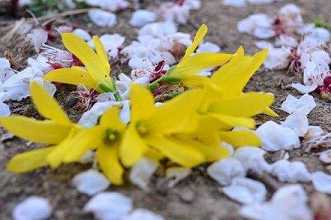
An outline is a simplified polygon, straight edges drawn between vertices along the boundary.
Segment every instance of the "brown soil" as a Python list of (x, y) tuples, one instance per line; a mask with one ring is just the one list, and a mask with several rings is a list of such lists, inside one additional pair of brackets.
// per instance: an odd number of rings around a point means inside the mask
[[(44, 168), (28, 174), (18, 175), (6, 172), (4, 168), (8, 159), (18, 152), (26, 151), (34, 146), (16, 138), (4, 140), (0, 146), (0, 219), (10, 219), (11, 212), (17, 203), (31, 195), (40, 195), (49, 199), (54, 209), (51, 219), (94, 219), (91, 215), (82, 213), (82, 208), (89, 198), (79, 193), (70, 185), (70, 181), (73, 176), (90, 166), (76, 164), (64, 166), (56, 170)], [(206, 166), (195, 169), (192, 175), (171, 189), (162, 188), (162, 177), (155, 178), (149, 193), (144, 192), (131, 185), (120, 187), (110, 187), (108, 191), (120, 191), (133, 199), (135, 207), (143, 207), (159, 213), (167, 219), (193, 220), (197, 219), (241, 219), (238, 215), (239, 204), (230, 200), (222, 193), (218, 184), (206, 175)], [(223, 6), (220, 0), (203, 1), (202, 9), (193, 13), (189, 25), (180, 28), (185, 32), (193, 33), (198, 25), (205, 22), (209, 27), (208, 40), (220, 44), (224, 51), (233, 51), (242, 44), (250, 54), (255, 51), (254, 38), (237, 32), (236, 25), (238, 21), (253, 13), (259, 12), (273, 14), (282, 6), (289, 2), (298, 4), (304, 11), (304, 20), (308, 22), (319, 16), (331, 24), (330, 10), (331, 6), (329, 0), (312, 0), (283, 1), (269, 5), (251, 6), (244, 8), (235, 8)], [(254, 76), (246, 90), (260, 90), (272, 92), (276, 97), (274, 108), (281, 116), (275, 120), (282, 120), (287, 115), (277, 109), (288, 94), (298, 95), (295, 91), (287, 86), (291, 82), (300, 80), (300, 76), (288, 74), (284, 71), (261, 71)], [(112, 29), (98, 28), (89, 23), (85, 15), (73, 17), (63, 22), (72, 22), (78, 27), (89, 30), (92, 34), (115, 33), (121, 33), (131, 40), (136, 36), (136, 30), (128, 26), (129, 12), (122, 12), (119, 16), (119, 25)], [(318, 95), (314, 95), (317, 105), (309, 117), (310, 124), (322, 126), (325, 130), (331, 131), (330, 120), (331, 111), (330, 104), (320, 99)], [(291, 160), (303, 160), (311, 171), (324, 168), (315, 155), (304, 153), (302, 149), (290, 153)], [(16, 57), (20, 55), (24, 57), (29, 56), (31, 51), (23, 53), (20, 49), (20, 44), (13, 42), (9, 45), (0, 44), (0, 57), (9, 53)], [(23, 103), (11, 103), (11, 107), (18, 113), (29, 115), (36, 115), (28, 99)], [(275, 184), (267, 184), (271, 194), (281, 184), (271, 178)], [(268, 117), (259, 117), (260, 122), (268, 120)], [(313, 188), (308, 184), (306, 188), (310, 192)], [(58, 96), (60, 100), (64, 101), (63, 94)], [(268, 157), (272, 158), (277, 157), (277, 153)], [(13, 23), (12, 19), (8, 20), (7, 24)], [(0, 31), (0, 37), (5, 33)], [(158, 1), (150, 1), (154, 3)]]

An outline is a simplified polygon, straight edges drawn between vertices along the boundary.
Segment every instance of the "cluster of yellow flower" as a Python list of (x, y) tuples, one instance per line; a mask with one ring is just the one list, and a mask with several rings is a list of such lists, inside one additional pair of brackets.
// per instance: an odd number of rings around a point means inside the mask
[[(144, 156), (157, 161), (169, 160), (184, 167), (193, 167), (203, 163), (219, 160), (229, 155), (228, 149), (221, 144), (228, 143), (236, 147), (245, 145), (260, 146), (260, 141), (253, 130), (255, 126), (254, 116), (261, 113), (276, 115), (269, 107), (272, 103), (274, 98), (272, 94), (260, 92), (243, 92), (244, 87), (266, 58), (267, 50), (260, 51), (253, 56), (244, 55), (244, 51), (241, 47), (234, 55), (219, 53), (193, 53), (202, 41), (207, 32), (207, 28), (204, 24), (199, 30), (192, 44), (187, 50), (181, 61), (164, 76), (181, 82), (188, 90), (170, 100), (159, 105), (155, 105), (153, 96), (147, 86), (133, 84), (130, 91), (131, 115), (130, 123), (126, 124), (121, 121), (119, 115), (120, 107), (111, 107), (101, 116), (98, 124), (90, 128), (86, 128), (70, 121), (67, 115), (52, 97), (35, 82), (30, 85), (32, 100), (40, 114), (48, 120), (41, 121), (21, 116), (0, 117), (0, 124), (10, 132), (22, 138), (35, 142), (51, 145), (16, 155), (8, 164), (7, 169), (14, 172), (26, 172), (47, 165), (55, 168), (64, 163), (79, 162), (83, 155), (90, 151), (96, 151), (96, 159), (100, 168), (113, 184), (123, 184), (124, 169), (132, 166)], [(99, 39), (94, 36), (95, 52), (84, 41), (72, 34), (67, 33), (62, 35), (64, 44), (85, 66), (59, 69), (48, 73), (45, 78), (52, 81), (73, 84), (81, 84), (102, 92), (116, 90), (110, 76), (110, 67), (107, 56)], [(218, 68), (211, 77), (199, 76), (200, 71), (207, 68)]]

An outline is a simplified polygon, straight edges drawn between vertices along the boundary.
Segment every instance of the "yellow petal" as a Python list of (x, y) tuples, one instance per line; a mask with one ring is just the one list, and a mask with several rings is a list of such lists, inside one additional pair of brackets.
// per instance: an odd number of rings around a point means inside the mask
[(98, 161), (101, 169), (105, 176), (110, 180), (112, 184), (119, 185), (123, 184), (123, 176), (124, 170), (120, 163), (118, 156), (118, 151), (117, 147), (113, 146), (110, 146), (105, 145), (98, 147), (96, 155)]
[(271, 105), (274, 99), (273, 95), (270, 93), (254, 92), (250, 92), (234, 98), (227, 100), (222, 100), (216, 103), (214, 103), (210, 106), (209, 111), (223, 114), (228, 115), (234, 116), (249, 117), (262, 113), (267, 107)]
[(218, 120), (222, 123), (226, 124), (232, 127), (237, 127), (235, 126), (242, 127), (251, 128), (255, 128), (255, 122), (253, 119), (245, 117), (238, 117), (215, 113), (210, 113), (209, 116), (214, 118), (214, 119)]
[(254, 132), (255, 131), (245, 130), (237, 130), (239, 131), (220, 132), (219, 134), (221, 139), (226, 142), (236, 147), (245, 146), (259, 146), (261, 145), (261, 141)]
[(240, 94), (243, 90), (246, 85), (250, 79), (256, 72), (264, 62), (267, 58), (268, 54), (268, 50), (266, 49), (264, 49), (254, 55), (250, 65), (249, 66), (247, 70), (243, 70), (237, 74), (234, 75), (232, 81), (228, 82), (231, 83), (233, 83), (232, 92), (235, 94)]
[(103, 81), (109, 77), (109, 70), (104, 64), (104, 60), (101, 61), (100, 57), (96, 54), (94, 50), (90, 48), (88, 44), (82, 39), (74, 34), (70, 33), (64, 33), (60, 36), (62, 36), (62, 40), (65, 47), (79, 59), (85, 66), (87, 70), (87, 71), (94, 80), (101, 83)]
[(119, 152), (120, 158), (122, 162), (125, 166), (129, 167), (135, 164), (144, 154), (147, 148), (147, 147), (142, 138), (140, 137), (135, 128), (135, 125), (131, 125), (125, 132), (123, 137), (122, 142), (120, 145)]
[(202, 90), (190, 90), (183, 93), (170, 100), (158, 107), (154, 115), (147, 122), (148, 126), (152, 133), (162, 133), (164, 134), (184, 132), (191, 132), (196, 129), (198, 124), (198, 120), (196, 112), (201, 102), (202, 96), (203, 95)]
[(269, 107), (268, 107), (262, 112), (265, 113), (267, 115), (274, 117), (278, 117), (278, 114), (275, 112)]
[(116, 130), (123, 131), (125, 128), (125, 124), (121, 121), (120, 116), (120, 107), (116, 106), (114, 106), (110, 108), (101, 116), (100, 123), (100, 125)]
[(208, 31), (208, 29), (207, 25), (203, 24), (204, 25), (201, 25), (197, 32), (191, 45), (186, 50), (185, 54), (183, 58), (183, 60), (187, 58), (187, 57), (192, 55), (197, 48), (202, 42), (204, 38)]
[(212, 81), (207, 77), (196, 75), (193, 75), (189, 76), (185, 76), (182, 78), (182, 82), (186, 87), (191, 88), (197, 88), (212, 87), (214, 86)]
[[(94, 35), (93, 40), (96, 50), (97, 55), (98, 55), (103, 63), (103, 64), (109, 73), (111, 72), (111, 68), (109, 62), (107, 54), (103, 45), (100, 39), (98, 38), (100, 37), (95, 36)], [(110, 78), (109, 76), (108, 74), (108, 78)]]
[(72, 162), (79, 161), (84, 155), (88, 151), (97, 147), (98, 140), (103, 140), (105, 137), (104, 130), (100, 127), (96, 126), (96, 127), (89, 128), (87, 129), (83, 129), (79, 131), (74, 135), (71, 137), (70, 141), (66, 142), (68, 146), (67, 145), (68, 151), (67, 149), (66, 153), (63, 158), (63, 162), (67, 163)]
[(223, 159), (229, 156), (229, 151), (225, 148), (221, 147), (218, 143), (213, 144), (209, 144), (197, 141), (193, 139), (186, 139), (186, 143), (193, 147), (197, 150), (202, 153), (208, 162), (216, 161), (222, 159)]
[(19, 173), (28, 172), (47, 165), (46, 156), (55, 148), (53, 147), (46, 147), (48, 148), (43, 148), (37, 149), (27, 152), (18, 154), (11, 159), (7, 165), (7, 170), (12, 172)]
[(31, 82), (30, 87), (31, 94), (33, 102), (35, 105), (39, 113), (45, 117), (59, 123), (67, 124), (71, 123), (69, 119), (66, 114), (61, 107), (56, 101), (53, 97), (52, 97), (36, 82)]
[(67, 137), (70, 130), (70, 126), (65, 125), (56, 123), (52, 121), (40, 121), (21, 116), (12, 116), (8, 117), (0, 117), (0, 124), (11, 133), (21, 138), (29, 140), (35, 142), (39, 143), (52, 144), (56, 144), (60, 142)]
[(76, 85), (83, 85), (87, 87), (87, 88), (91, 88), (96, 89), (97, 87), (97, 82), (82, 68), (76, 67), (73, 67), (69, 68), (64, 68), (53, 70), (47, 73), (44, 77), (44, 79), (54, 82), (69, 84)]
[(159, 151), (167, 157), (172, 161), (181, 165), (185, 167), (193, 167), (198, 165), (206, 161), (206, 159), (202, 153), (191, 145), (189, 144), (174, 138), (167, 138), (159, 136), (152, 136), (154, 137), (149, 137), (147, 140), (148, 144), (159, 150)]
[(238, 65), (244, 58), (244, 51), (243, 47), (239, 47), (237, 51), (235, 53), (230, 61), (226, 64), (218, 69), (211, 77), (211, 78), (215, 84), (217, 84), (220, 86), (222, 86), (218, 84), (222, 84), (222, 82), (228, 78), (233, 74), (233, 69), (234, 71), (237, 67), (238, 69)]
[(75, 128), (72, 128), (69, 133), (67, 137), (61, 142), (58, 145), (54, 146), (54, 150), (48, 155), (46, 159), (49, 164), (52, 168), (55, 168), (59, 166), (64, 161), (64, 157), (66, 156), (68, 152), (70, 152), (73, 147), (75, 147), (75, 146), (72, 141), (72, 138), (76, 135), (79, 130)]
[(134, 84), (131, 87), (130, 93), (131, 107), (131, 122), (133, 123), (137, 121), (146, 119), (153, 114), (155, 110), (154, 103), (154, 99), (150, 91), (146, 88), (140, 85)]
[(207, 52), (205, 53), (200, 53), (189, 57), (184, 60), (177, 66), (169, 71), (169, 76), (176, 78), (180, 78), (180, 79), (199, 73), (203, 70), (223, 65), (226, 62), (233, 56), (229, 54), (219, 53), (211, 53)]
[(266, 58), (268, 53), (267, 50), (262, 50), (254, 55), (252, 58), (247, 56), (240, 58), (240, 56), (234, 57), (232, 63), (231, 61), (227, 64), (220, 68), (220, 70), (216, 72), (212, 79), (226, 95), (228, 97), (234, 97), (240, 95), (242, 91), (250, 79), (263, 63)]

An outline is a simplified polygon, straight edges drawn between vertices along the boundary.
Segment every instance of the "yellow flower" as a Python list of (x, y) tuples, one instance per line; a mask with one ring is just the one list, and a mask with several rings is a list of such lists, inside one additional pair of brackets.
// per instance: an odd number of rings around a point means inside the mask
[[(248, 82), (251, 78), (264, 62), (268, 55), (268, 50), (266, 49), (259, 51), (255, 55), (251, 56), (244, 56), (244, 50), (241, 46), (231, 60), (227, 63), (221, 67), (212, 75), (211, 80), (213, 82), (213, 86), (218, 92), (213, 93), (218, 96), (224, 97), (224, 99), (228, 99), (238, 97), (243, 94), (243, 91)], [(257, 112), (251, 115), (252, 116), (263, 112), (271, 116), (278, 116), (275, 112), (268, 107), (267, 107), (261, 112)], [(264, 96), (266, 94), (259, 93)], [(270, 93), (269, 96), (273, 96)], [(254, 102), (250, 103), (254, 105)], [(251, 99), (252, 101), (255, 99)]]
[(47, 120), (41, 121), (17, 115), (6, 117), (0, 117), (0, 124), (10, 132), (19, 137), (38, 143), (48, 144), (52, 146), (33, 150), (29, 152), (16, 155), (8, 164), (7, 169), (13, 172), (27, 172), (32, 170), (49, 164), (54, 167), (57, 167), (61, 162), (61, 160), (68, 146), (66, 145), (70, 140), (70, 138), (81, 130), (81, 128), (72, 123), (62, 109), (52, 97), (48, 95), (46, 91), (36, 82), (32, 82), (30, 86), (31, 96), (34, 103), (38, 111)]
[(95, 51), (89, 47), (89, 45), (82, 39), (74, 34), (70, 33), (64, 33), (61, 35), (64, 46), (82, 62), (85, 66), (85, 68), (76, 66), (69, 68), (64, 68), (58, 69), (51, 71), (44, 76), (45, 79), (51, 81), (55, 82), (71, 84), (76, 85), (83, 85), (88, 88), (92, 88), (100, 92), (109, 92), (114, 91), (114, 88), (112, 80), (110, 76), (111, 68), (109, 63), (107, 54), (100, 39), (96, 36), (93, 37), (93, 41), (95, 46)]
[(186, 167), (192, 167), (205, 161), (204, 155), (197, 149), (188, 142), (178, 140), (174, 135), (178, 133), (189, 133), (195, 130), (198, 124), (196, 111), (201, 100), (201, 92), (197, 90), (193, 90), (185, 92), (157, 107), (155, 106), (153, 97), (149, 90), (139, 85), (132, 85), (130, 97), (131, 103), (131, 120), (124, 134), (122, 142), (119, 149), (120, 157), (125, 166), (133, 166), (143, 155), (147, 153), (149, 148), (155, 150), (172, 161)]
[(123, 177), (124, 170), (120, 162), (118, 154), (118, 149), (121, 142), (124, 131), (126, 129), (126, 125), (120, 120), (119, 115), (119, 107), (111, 107), (101, 116), (99, 124), (94, 127), (87, 129), (79, 135), (76, 136), (72, 141), (75, 147), (68, 151), (64, 158), (65, 163), (77, 161), (89, 150), (96, 150), (96, 159), (101, 169), (105, 175), (111, 182), (113, 184), (119, 185), (123, 183)]
[(202, 42), (204, 38), (208, 31), (208, 27), (204, 24), (198, 30), (194, 39), (191, 45), (187, 48), (184, 56), (178, 64), (174, 67), (169, 70), (167, 77), (177, 79), (181, 81), (185, 85), (189, 87), (192, 83), (197, 81), (201, 83), (205, 82), (206, 77), (201, 76), (197, 75), (203, 70), (220, 66), (227, 62), (232, 56), (231, 54), (219, 53), (205, 52), (194, 54), (195, 51)]

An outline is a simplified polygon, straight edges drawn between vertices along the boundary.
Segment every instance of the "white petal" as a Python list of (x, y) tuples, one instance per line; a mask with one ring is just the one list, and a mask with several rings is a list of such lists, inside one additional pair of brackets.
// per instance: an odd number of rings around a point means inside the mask
[(272, 28), (273, 19), (268, 16), (269, 15), (263, 14), (254, 14), (240, 21), (237, 25), (239, 32), (246, 33), (253, 35), (261, 39), (266, 39), (274, 36), (275, 34)]
[(300, 147), (300, 141), (298, 135), (291, 129), (280, 125), (272, 121), (268, 121), (260, 126), (256, 131), (257, 134), (262, 141), (262, 145), (264, 150), (270, 151), (287, 150)]
[(146, 10), (138, 10), (133, 13), (130, 21), (129, 22), (132, 26), (137, 27), (141, 27), (149, 23), (153, 22), (157, 19), (157, 15), (154, 12)]
[(295, 112), (288, 116), (284, 122), (282, 122), (282, 126), (284, 126), (290, 128), (295, 131), (298, 136), (303, 138), (308, 131), (309, 125), (307, 116), (304, 114), (299, 112)]
[(322, 152), (321, 153), (319, 157), (319, 158), (323, 163), (327, 163), (327, 164), (331, 163), (331, 150), (327, 150)]
[(319, 172), (314, 172), (312, 175), (312, 179), (314, 188), (318, 191), (324, 193), (331, 194), (331, 176), (327, 174), (323, 173), (325, 172), (317, 171)]
[(267, 193), (266, 188), (261, 182), (258, 182), (254, 180), (247, 178), (246, 178), (239, 177), (234, 179), (231, 185), (223, 188), (223, 192), (229, 197), (234, 200), (244, 204), (249, 204), (260, 203), (264, 201)]
[(229, 6), (238, 7), (242, 7), (246, 6), (246, 0), (223, 0), (223, 4)]
[(52, 209), (47, 199), (41, 197), (35, 196), (30, 196), (15, 207), (13, 211), (13, 219), (16, 220), (41, 220), (48, 219), (51, 214), (52, 210)]
[(304, 85), (300, 83), (293, 83), (292, 82), (291, 87), (295, 89), (302, 94), (307, 94), (314, 91), (317, 87), (317, 85)]
[(33, 29), (32, 32), (27, 35), (27, 37), (31, 42), (33, 44), (34, 48), (37, 52), (39, 52), (42, 45), (46, 43), (48, 39), (48, 34), (44, 29), (38, 28), (37, 29)]
[(161, 220), (165, 219), (163, 217), (152, 212), (148, 210), (144, 209), (135, 209), (132, 213), (127, 216), (126, 216), (121, 220)]
[(90, 41), (92, 39), (89, 33), (86, 31), (82, 29), (77, 28), (77, 29), (74, 30), (73, 33), (78, 36), (85, 40), (86, 41)]
[(100, 116), (109, 108), (115, 105), (122, 106), (121, 114), (121, 118), (125, 124), (127, 121), (127, 114), (129, 113), (126, 105), (128, 105), (127, 101), (117, 102), (111, 101), (107, 101), (105, 102), (98, 102), (93, 105), (93, 107), (82, 115), (79, 121), (79, 124), (85, 127), (91, 127), (96, 124)]
[(287, 35), (283, 35), (285, 34), (281, 35), (276, 39), (275, 44), (276, 46), (283, 47), (295, 48), (298, 44), (298, 42), (294, 37)]
[(10, 109), (8, 105), (2, 102), (0, 102), (0, 116), (9, 116), (11, 113)]
[(312, 220), (312, 213), (307, 204), (307, 196), (302, 186), (300, 185), (288, 185), (279, 189), (274, 195), (271, 201), (260, 204), (256, 204), (244, 206), (240, 211), (240, 214), (245, 217), (250, 219), (261, 220), (271, 219), (276, 220), (292, 220), (297, 219), (308, 220)]
[(245, 177), (246, 175), (246, 171), (240, 161), (236, 159), (232, 158), (229, 158), (215, 162), (211, 165), (208, 167), (207, 171), (208, 175), (218, 182), (219, 184), (224, 186), (229, 185), (231, 184), (233, 179), (237, 177)]
[(141, 159), (131, 168), (129, 178), (131, 182), (139, 187), (144, 190), (147, 191), (149, 190), (149, 183), (151, 178), (157, 169), (158, 168), (158, 164), (156, 161), (145, 158)]
[(85, 206), (84, 209), (85, 212), (92, 212), (98, 220), (118, 220), (126, 216), (132, 209), (133, 204), (131, 199), (119, 193), (113, 192), (103, 192), (105, 193), (100, 193), (95, 196), (91, 199), (89, 201)]
[(269, 49), (269, 53), (268, 57), (264, 63), (264, 66), (269, 69), (283, 69), (288, 67), (290, 61), (289, 57), (291, 53), (291, 50), (288, 48), (283, 48), (285, 47), (280, 48), (276, 48), (270, 47), (272, 48), (267, 48)]
[(234, 155), (234, 158), (240, 161), (246, 171), (250, 170), (256, 172), (257, 174), (261, 174), (264, 172), (269, 172), (271, 168), (271, 167), (266, 161), (264, 158), (265, 151), (262, 149), (255, 147), (242, 147), (238, 149), (237, 149)]
[(280, 160), (273, 164), (271, 173), (278, 178), (279, 181), (286, 182), (294, 183), (299, 182), (310, 182), (311, 180), (311, 175), (306, 168), (304, 163), (303, 163), (299, 161), (292, 162), (285, 160)]
[(290, 114), (296, 112), (296, 111), (307, 115), (316, 107), (316, 104), (313, 97), (311, 95), (307, 94), (305, 94), (298, 99), (295, 97), (291, 95), (288, 95), (285, 101), (282, 103), (281, 108), (284, 111)]
[(220, 51), (220, 47), (216, 44), (209, 42), (204, 42), (206, 43), (202, 43), (199, 47), (198, 46), (197, 53), (206, 52), (218, 52)]
[(103, 191), (107, 189), (110, 185), (110, 183), (106, 177), (102, 174), (96, 170), (92, 169), (85, 171), (78, 174), (73, 178), (72, 183), (76, 188), (79, 192), (86, 194), (90, 196)]
[(110, 11), (115, 11), (122, 10), (128, 8), (129, 4), (129, 2), (124, 0), (87, 0), (85, 1), (88, 5), (93, 6), (100, 7), (103, 9)]
[(111, 27), (115, 26), (117, 22), (117, 18), (115, 14), (105, 11), (98, 9), (91, 9), (90, 11), (89, 9), (88, 15), (92, 22), (97, 25), (103, 27)]

